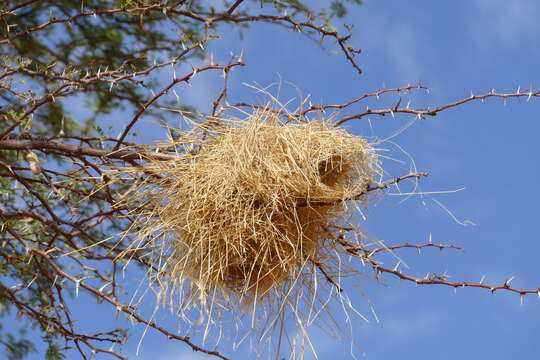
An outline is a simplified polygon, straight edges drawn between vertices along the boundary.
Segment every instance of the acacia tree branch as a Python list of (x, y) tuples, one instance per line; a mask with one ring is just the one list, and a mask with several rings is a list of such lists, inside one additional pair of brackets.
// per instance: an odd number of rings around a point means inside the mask
[(419, 251), (424, 248), (437, 248), (440, 250), (451, 249), (464, 250), (462, 247), (453, 245), (434, 244), (430, 242), (423, 244), (410, 244), (406, 243), (393, 246), (384, 246), (374, 249), (369, 249), (364, 246), (355, 246), (344, 239), (343, 236), (333, 236), (334, 240), (342, 246), (351, 255), (365, 262), (369, 263), (376, 274), (376, 279), (380, 281), (380, 274), (387, 273), (393, 275), (402, 280), (413, 282), (420, 285), (440, 285), (452, 287), (456, 289), (462, 287), (480, 288), (489, 290), (493, 293), (499, 290), (504, 290), (516, 293), (522, 297), (528, 294), (536, 294), (540, 297), (540, 286), (535, 289), (520, 289), (511, 287), (510, 284), (513, 278), (508, 278), (502, 285), (492, 285), (484, 284), (484, 277), (478, 283), (470, 282), (456, 282), (448, 281), (448, 275), (444, 274), (427, 274), (423, 278), (417, 277), (405, 273), (398, 269), (401, 260), (393, 269), (382, 266), (381, 263), (374, 259), (373, 256), (379, 253), (404, 248), (414, 248)]
[(125, 160), (140, 160), (146, 158), (152, 158), (160, 160), (172, 160), (178, 157), (176, 155), (161, 153), (144, 151), (135, 149), (121, 149), (114, 151), (84, 146), (79, 146), (63, 143), (58, 141), (45, 139), (23, 140), (0, 140), (0, 150), (14, 150), (18, 151), (41, 150), (51, 150), (69, 156), (87, 156), (112, 159)]
[(175, 339), (183, 342), (192, 348), (192, 350), (214, 356), (224, 360), (230, 360), (218, 352), (205, 349), (191, 342), (189, 336), (179, 336), (167, 330), (153, 321), (145, 319), (135, 311), (132, 307), (122, 304), (118, 301), (100, 290), (93, 287), (81, 280), (62, 270), (49, 254), (41, 250), (33, 248), (29, 250), (38, 255), (46, 261), (55, 271), (58, 275), (72, 282), (74, 285), (79, 286), (103, 300), (115, 306), (116, 310), (124, 313), (133, 319), (148, 326), (153, 328), (158, 331), (167, 336), (168, 339)]
[(117, 150), (133, 126), (140, 118), (147, 108), (157, 101), (161, 97), (166, 94), (177, 84), (183, 82), (187, 82), (193, 78), (197, 73), (203, 72), (209, 70), (221, 70), (225, 72), (230, 71), (230, 69), (236, 66), (244, 66), (244, 64), (241, 60), (224, 66), (218, 65), (210, 65), (205, 67), (199, 68), (193, 68), (193, 70), (182, 78), (173, 78), (173, 80), (158, 93), (151, 97), (147, 102), (143, 104), (141, 108), (134, 117), (128, 124), (118, 139), (118, 143), (115, 145), (114, 150)]
[(381, 190), (385, 189), (392, 185), (408, 179), (418, 179), (424, 177), (426, 177), (430, 174), (427, 172), (418, 172), (414, 173), (411, 173), (403, 176), (397, 177), (382, 183), (370, 186), (362, 192), (356, 195), (352, 199), (357, 200), (364, 195), (370, 192)]
[(529, 294), (537, 294), (540, 298), (540, 287), (533, 289), (520, 289), (514, 288), (509, 285), (512, 279), (512, 278), (507, 279), (502, 285), (492, 285), (484, 284), (483, 281), (475, 283), (471, 282), (453, 282), (446, 280), (446, 275), (428, 274), (423, 278), (415, 277), (404, 273), (397, 269), (392, 269), (384, 267), (376, 263), (372, 263), (373, 270), (379, 273), (386, 273), (391, 274), (403, 280), (409, 281), (421, 285), (442, 285), (457, 288), (466, 287), (487, 289), (494, 293), (499, 290), (504, 290), (516, 293), (522, 296)]
[(321, 105), (321, 106), (310, 105), (309, 107), (298, 114), (300, 116), (305, 116), (307, 113), (315, 111), (325, 111), (331, 109), (341, 109), (346, 108), (356, 103), (369, 98), (376, 97), (378, 98), (383, 95), (387, 93), (394, 93), (409, 92), (415, 89), (422, 89), (427, 90), (428, 88), (422, 85), (408, 85), (408, 86), (393, 88), (387, 88), (377, 91), (370, 93), (364, 94), (354, 99), (344, 103), (338, 104)]
[(229, 16), (231, 16), (234, 11), (244, 0), (236, 0), (234, 4), (226, 11), (226, 14)]
[[(121, 344), (122, 342), (117, 335), (117, 330), (90, 335), (86, 334), (77, 333), (74, 328), (67, 306), (62, 295), (63, 288), (57, 280), (58, 280), (43, 263), (34, 260), (36, 267), (41, 275), (48, 279), (49, 283), (53, 284), (50, 289), (40, 289), (43, 293), (47, 292), (48, 301), (54, 303), (58, 302), (58, 306), (54, 306), (52, 312), (44, 312), (42, 308), (39, 309), (20, 295), (21, 290), (29, 287), (33, 280), (28, 284), (21, 284), (8, 288), (0, 282), (0, 295), (14, 304), (21, 313), (26, 315), (35, 321), (37, 321), (45, 332), (55, 332), (61, 334), (66, 340), (70, 340), (74, 342), (83, 359), (87, 358), (79, 344), (82, 343), (91, 350), (92, 354), (105, 353), (122, 360), (126, 359), (111, 349), (104, 349), (96, 346), (91, 342), (107, 342), (115, 344)], [(8, 224), (3, 225), (9, 234), (25, 248), (30, 249), (27, 239), (19, 234)], [(14, 261), (12, 257), (6, 253), (0, 253), (1, 256), (9, 263)], [(56, 300), (52, 289), (56, 289), (58, 297)], [(60, 314), (60, 311), (65, 316), (64, 320)], [(31, 257), (27, 262), (32, 261)]]
[[(358, 200), (367, 194), (378, 190), (382, 190), (387, 188), (392, 185), (403, 181), (409, 179), (418, 179), (424, 177), (426, 177), (430, 174), (426, 172), (415, 172), (417, 173), (412, 173), (402, 176), (394, 178), (385, 182), (369, 186), (364, 190), (357, 194), (339, 201), (339, 202), (343, 201)], [(308, 201), (301, 199), (296, 205), (300, 207), (308, 206), (311, 204), (323, 205), (325, 204), (332, 205), (337, 203), (337, 201), (316, 200), (316, 199)]]
[(394, 107), (383, 109), (373, 109), (367, 108), (364, 112), (353, 115), (346, 116), (335, 122), (335, 126), (339, 126), (353, 119), (360, 119), (366, 116), (371, 115), (385, 116), (385, 115), (389, 114), (393, 116), (398, 113), (411, 114), (416, 115), (419, 119), (423, 119), (427, 116), (436, 116), (439, 112), (462, 105), (463, 104), (474, 101), (483, 101), (488, 98), (501, 98), (505, 99), (512, 98), (527, 98), (527, 102), (533, 97), (540, 97), (540, 91), (527, 90), (521, 91), (520, 89), (515, 93), (497, 93), (494, 89), (487, 93), (479, 95), (474, 95), (451, 102), (433, 109), (419, 109), (411, 108), (407, 105), (406, 107), (400, 107), (401, 101), (399, 101)]
[(460, 246), (429, 243), (421, 244), (412, 244), (407, 243), (398, 245), (390, 246), (385, 246), (377, 248), (373, 250), (368, 250), (363, 246), (345, 246), (345, 249), (349, 251), (352, 250), (361, 250), (368, 253), (367, 257), (370, 257), (380, 252), (396, 250), (406, 248), (413, 248), (418, 250), (419, 253), (421, 249), (431, 247), (440, 249), (441, 251), (444, 249), (454, 249), (464, 251), (464, 248)]

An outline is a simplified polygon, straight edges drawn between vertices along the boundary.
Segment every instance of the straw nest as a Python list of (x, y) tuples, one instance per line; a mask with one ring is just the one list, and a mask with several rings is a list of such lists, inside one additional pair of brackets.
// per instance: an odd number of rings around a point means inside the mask
[(149, 256), (157, 270), (153, 275), (164, 293), (181, 293), (181, 303), (209, 315), (218, 308), (240, 308), (266, 306), (265, 312), (282, 312), (286, 305), (298, 304), (294, 297), (301, 297), (308, 303), (317, 296), (314, 283), (318, 279), (332, 288), (342, 271), (339, 256), (344, 253), (339, 234), (355, 209), (347, 200), (364, 200), (362, 195), (373, 181), (376, 174), (377, 160), (374, 150), (366, 140), (322, 121), (302, 122), (283, 124), (271, 111), (260, 111), (243, 120), (223, 120), (210, 129), (199, 127), (178, 139), (162, 145), (176, 150), (177, 159), (166, 161), (148, 159), (144, 171), (151, 174), (127, 198), (138, 203), (136, 228), (131, 228), (138, 240), (133, 243), (133, 249), (151, 249)]

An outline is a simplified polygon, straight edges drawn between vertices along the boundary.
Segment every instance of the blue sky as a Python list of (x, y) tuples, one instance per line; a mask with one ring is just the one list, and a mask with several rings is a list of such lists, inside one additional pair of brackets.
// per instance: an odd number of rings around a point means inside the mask
[[(512, 286), (523, 288), (537, 288), (540, 284), (540, 246), (537, 228), (540, 203), (538, 148), (540, 128), (538, 112), (540, 101), (490, 99), (482, 103), (470, 103), (415, 123), (392, 140), (398, 145), (383, 143), (388, 155), (403, 162), (386, 161), (388, 177), (406, 174), (414, 162), (417, 169), (431, 174), (419, 184), (421, 192), (448, 191), (465, 188), (459, 192), (437, 195), (414, 196), (403, 203), (403, 197), (387, 196), (377, 201), (368, 209), (365, 231), (371, 238), (384, 241), (388, 245), (403, 243), (424, 243), (431, 236), (435, 243), (451, 243), (465, 247), (465, 252), (429, 250), (422, 251), (404, 250), (400, 254), (409, 266), (408, 273), (422, 277), (427, 272), (448, 273), (453, 281), (479, 281), (484, 275), (487, 283), (498, 285), (513, 276)], [(382, 1), (366, 0), (363, 6), (352, 9), (345, 22), (356, 24), (351, 43), (364, 51), (357, 59), (365, 72), (359, 76), (328, 41), (326, 50), (299, 35), (265, 25), (254, 25), (239, 42), (236, 31), (227, 31), (223, 39), (210, 47), (217, 60), (227, 60), (230, 51), (243, 52), (247, 67), (234, 69), (230, 78), (230, 103), (240, 99), (257, 101), (258, 97), (243, 82), (264, 86), (284, 80), (283, 100), (295, 92), (286, 82), (294, 84), (315, 103), (341, 103), (378, 89), (421, 83), (431, 88), (429, 95), (418, 91), (410, 97), (412, 105), (432, 107), (495, 88), (499, 92), (515, 92), (518, 87), (540, 89), (539, 65), (540, 2), (533, 0), (404, 1), (392, 0)], [(358, 294), (364, 292), (374, 305), (380, 322), (354, 319), (354, 354), (361, 359), (378, 359), (537, 358), (540, 338), (540, 298), (530, 295), (520, 304), (519, 296), (502, 292), (492, 295), (485, 290), (419, 286), (383, 276), (385, 287), (368, 279), (357, 279), (348, 290), (359, 310), (369, 315), (366, 299)], [(210, 358), (194, 353), (181, 343), (167, 341), (162, 335), (149, 331), (145, 336), (139, 360), (181, 360)], [(386, 139), (415, 118), (410, 116), (359, 119), (346, 125), (351, 132), (375, 139)], [(177, 90), (183, 100), (205, 109), (221, 88), (221, 79), (215, 74), (200, 74), (190, 88), (181, 86)], [(352, 359), (349, 343), (337, 342), (314, 331), (313, 336), (321, 359)], [(114, 314), (92, 318), (104, 307), (85, 302), (89, 323), (96, 328), (114, 324)], [(386, 106), (397, 99), (390, 97), (353, 106), (345, 113)], [(136, 325), (132, 330), (133, 339), (123, 348), (132, 357), (144, 328)], [(218, 348), (233, 359), (250, 358), (245, 352), (232, 353), (226, 341)], [(156, 317), (174, 328), (176, 323), (168, 312), (159, 312)], [(161, 135), (145, 135), (144, 142)], [(466, 220), (473, 222), (475, 226), (459, 225)], [(443, 204), (455, 217), (450, 216), (439, 204)]]

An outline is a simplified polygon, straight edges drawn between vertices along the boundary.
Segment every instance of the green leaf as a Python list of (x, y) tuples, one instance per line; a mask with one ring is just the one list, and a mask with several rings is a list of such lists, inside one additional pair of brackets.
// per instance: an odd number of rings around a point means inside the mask
[(53, 343), (49, 345), (45, 354), (45, 359), (48, 360), (63, 360), (65, 359), (65, 355), (60, 352), (60, 348), (59, 347), (56, 343)]
[(0, 335), (0, 345), (4, 345), (4, 353), (7, 359), (8, 360), (22, 360), (31, 353), (37, 351), (35, 345), (31, 342), (25, 339), (21, 339), (17, 340), (12, 334), (6, 334), (3, 336)]

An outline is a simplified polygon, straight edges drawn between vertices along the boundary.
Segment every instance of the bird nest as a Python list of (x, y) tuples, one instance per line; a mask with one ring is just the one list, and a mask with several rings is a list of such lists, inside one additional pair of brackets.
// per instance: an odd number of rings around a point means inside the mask
[(257, 111), (244, 120), (222, 120), (212, 127), (197, 127), (185, 134), (160, 146), (175, 150), (176, 157), (166, 161), (148, 158), (143, 169), (147, 176), (135, 185), (136, 190), (126, 195), (126, 202), (135, 205), (137, 220), (127, 233), (135, 237), (130, 250), (143, 251), (152, 265), (151, 276), (159, 286), (162, 297), (179, 296), (181, 314), (197, 309), (211, 324), (216, 322), (216, 312), (223, 309), (264, 311), (264, 328), (273, 328), (289, 307), (299, 318), (301, 304), (313, 307), (318, 301), (317, 291), (325, 284), (338, 290), (339, 277), (346, 271), (340, 257), (346, 253), (340, 239), (359, 201), (366, 203), (364, 195), (378, 172), (378, 161), (374, 150), (367, 141), (323, 121), (282, 123), (271, 110)]

